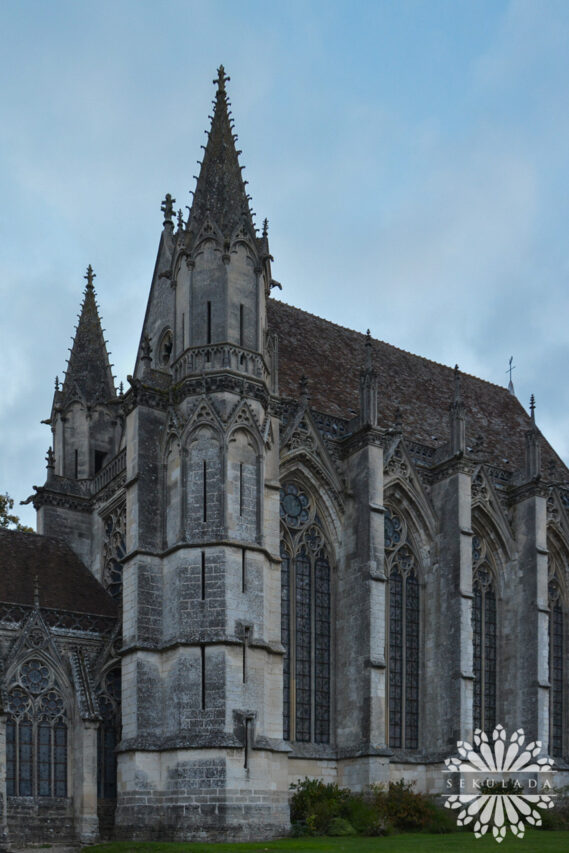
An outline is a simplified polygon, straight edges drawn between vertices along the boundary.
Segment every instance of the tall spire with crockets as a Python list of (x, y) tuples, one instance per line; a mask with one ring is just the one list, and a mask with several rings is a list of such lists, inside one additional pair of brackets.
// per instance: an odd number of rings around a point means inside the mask
[(230, 105), (226, 90), (226, 84), (230, 79), (225, 73), (224, 66), (220, 65), (217, 78), (213, 81), (217, 86), (211, 125), (191, 208), (189, 226), (194, 233), (198, 232), (208, 215), (226, 237), (230, 236), (238, 225), (245, 220), (250, 229), (254, 232), (252, 217), (242, 173), (243, 167), (239, 163), (239, 151), (236, 146), (237, 137), (231, 117)]

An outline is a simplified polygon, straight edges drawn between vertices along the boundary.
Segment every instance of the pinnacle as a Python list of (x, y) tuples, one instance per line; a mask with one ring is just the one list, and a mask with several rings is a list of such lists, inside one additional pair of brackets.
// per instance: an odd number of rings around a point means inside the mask
[(115, 390), (107, 351), (95, 296), (93, 281), (95, 274), (89, 264), (85, 278), (87, 282), (85, 287), (83, 300), (62, 389), (64, 396), (76, 389), (80, 391), (86, 403), (90, 404), (98, 400), (103, 401), (115, 396)]
[(222, 64), (218, 70), (218, 75), (214, 82), (217, 86), (213, 114), (195, 191), (191, 209), (189, 226), (195, 235), (209, 215), (225, 236), (229, 236), (241, 222), (245, 222), (253, 234), (255, 233), (248, 197), (245, 188), (246, 183), (242, 177), (242, 168), (239, 163), (239, 153), (235, 144), (237, 136), (234, 132), (225, 85), (229, 79)]

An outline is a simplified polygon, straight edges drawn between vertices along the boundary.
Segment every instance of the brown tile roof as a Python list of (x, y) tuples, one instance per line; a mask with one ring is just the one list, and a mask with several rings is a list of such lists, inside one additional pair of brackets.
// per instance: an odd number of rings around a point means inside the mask
[(25, 533), (0, 529), (0, 601), (30, 606), (34, 604), (34, 577), (38, 577), (40, 607), (76, 613), (86, 613), (99, 616), (117, 616), (116, 606), (111, 597), (68, 545), (58, 540), (32, 533)]
[[(350, 419), (359, 410), (359, 374), (364, 361), (365, 335), (342, 327), (271, 298), (268, 303), (269, 327), (278, 334), (279, 370), (279, 389), (281, 396), (297, 399), (300, 376), (307, 375), (311, 406), (319, 412)], [(453, 369), (397, 348), (382, 341), (372, 340), (373, 363), (378, 374), (379, 398), (378, 408), (379, 426), (388, 428), (394, 425), (397, 408), (401, 409), (403, 434), (407, 438), (436, 448), (449, 440), (448, 410), (454, 387)], [(531, 420), (517, 399), (504, 388), (466, 374), (461, 374), (462, 392), (466, 410), (467, 444), (472, 444), (479, 435), (483, 437), (481, 459), (506, 470), (521, 469), (525, 463), (525, 431), (530, 428)], [(569, 471), (549, 444), (542, 440), (542, 459), (545, 472), (550, 461), (557, 465), (554, 479), (569, 483)]]

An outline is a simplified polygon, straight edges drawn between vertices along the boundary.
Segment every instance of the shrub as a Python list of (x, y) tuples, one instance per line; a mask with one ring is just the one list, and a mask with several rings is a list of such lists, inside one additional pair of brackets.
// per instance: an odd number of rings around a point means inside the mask
[(349, 821), (341, 817), (332, 818), (328, 830), (328, 836), (351, 836), (359, 834)]
[(428, 797), (413, 791), (413, 784), (402, 781), (391, 783), (386, 787), (381, 785), (373, 786), (364, 793), (354, 793), (335, 784), (326, 784), (320, 780), (306, 778), (290, 788), (294, 791), (291, 801), (291, 818), (294, 835), (350, 835), (355, 834), (368, 836), (387, 835), (394, 829), (398, 831), (422, 831), (438, 833), (456, 831), (455, 817)]

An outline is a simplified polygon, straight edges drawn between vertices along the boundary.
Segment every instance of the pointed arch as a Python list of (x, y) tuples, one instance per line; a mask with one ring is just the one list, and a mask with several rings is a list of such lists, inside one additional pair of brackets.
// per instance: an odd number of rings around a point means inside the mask
[(283, 666), (283, 737), (287, 740), (325, 744), (331, 741), (331, 680), (332, 576), (333, 550), (326, 523), (321, 514), (321, 506), (314, 491), (307, 487), (298, 471), (293, 475), (281, 477), (280, 507), (281, 529), (281, 638), (285, 651)]
[(71, 687), (62, 668), (41, 649), (33, 649), (21, 660), (11, 666), (6, 679), (6, 781), (7, 795), (15, 797), (66, 797), (68, 788), (68, 730), (72, 697)]
[(419, 745), (420, 714), (421, 640), (421, 550), (416, 543), (422, 538), (418, 530), (410, 525), (408, 514), (396, 499), (402, 495), (396, 488), (392, 492), (390, 501), (385, 501), (384, 527), (385, 571), (387, 579), (386, 612), (386, 652), (387, 668), (386, 735), (389, 746), (396, 749), (417, 749)]
[(549, 698), (549, 752), (554, 756), (561, 757), (567, 754), (569, 737), (567, 729), (568, 701), (567, 703), (568, 637), (567, 618), (569, 599), (568, 581), (569, 577), (569, 549), (563, 534), (557, 525), (549, 524), (547, 530), (548, 564), (548, 606), (549, 610), (548, 625), (548, 664), (550, 689)]
[(472, 601), (473, 673), (473, 728), (491, 731), (496, 724), (499, 704), (498, 685), (500, 666), (499, 651), (502, 645), (500, 641), (501, 628), (500, 607), (506, 575), (506, 565), (512, 557), (510, 542), (503, 537), (500, 523), (487, 510), (487, 503), (474, 505), (472, 512)]

